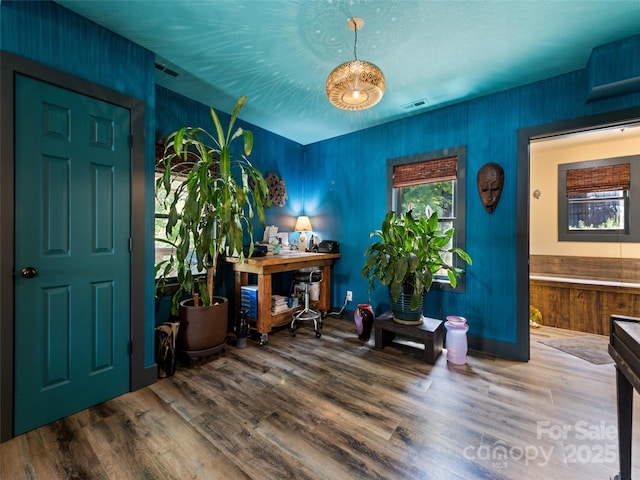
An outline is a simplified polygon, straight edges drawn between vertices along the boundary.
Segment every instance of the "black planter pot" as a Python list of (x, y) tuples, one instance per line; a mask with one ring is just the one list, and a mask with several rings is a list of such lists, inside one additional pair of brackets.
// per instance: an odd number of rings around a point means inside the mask
[(410, 309), (411, 299), (413, 292), (413, 286), (403, 286), (403, 289), (397, 301), (394, 301), (390, 294), (391, 309), (393, 314), (393, 320), (398, 323), (406, 325), (419, 325), (423, 323), (422, 317), (423, 313), (424, 291), (421, 296), (418, 308), (414, 310)]

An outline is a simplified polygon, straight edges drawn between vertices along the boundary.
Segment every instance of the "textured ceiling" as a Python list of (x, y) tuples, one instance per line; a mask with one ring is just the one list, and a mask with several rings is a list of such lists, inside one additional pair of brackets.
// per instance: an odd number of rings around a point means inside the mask
[[(299, 143), (308, 144), (435, 108), (584, 68), (593, 47), (640, 33), (640, 0), (454, 0), (193, 0), (57, 0), (62, 5), (156, 53), (159, 63), (178, 73), (177, 78), (157, 70), (156, 79), (158, 84), (228, 113), (239, 95), (249, 96), (241, 115), (242, 119)], [(368, 110), (354, 112), (337, 109), (325, 98), (325, 80), (334, 67), (353, 58), (354, 33), (346, 27), (348, 17), (361, 16), (366, 24), (358, 33), (357, 58), (375, 63), (385, 74), (387, 89), (381, 103)], [(425, 101), (423, 105), (409, 110), (404, 106)]]

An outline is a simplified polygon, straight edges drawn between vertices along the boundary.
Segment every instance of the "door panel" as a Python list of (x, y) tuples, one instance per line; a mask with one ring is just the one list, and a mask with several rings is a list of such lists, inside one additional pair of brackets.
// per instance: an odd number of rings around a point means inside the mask
[[(130, 150), (129, 146), (130, 116), (129, 110), (19, 75), (16, 79), (15, 312), (15, 404), (14, 431), (16, 435), (123, 393), (129, 390), (130, 290)], [(33, 267), (37, 273), (31, 271), (21, 272), (25, 267)]]

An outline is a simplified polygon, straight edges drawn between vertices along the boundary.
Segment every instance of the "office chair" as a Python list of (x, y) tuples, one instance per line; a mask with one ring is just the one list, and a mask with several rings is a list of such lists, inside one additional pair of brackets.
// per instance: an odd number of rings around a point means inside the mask
[(322, 328), (322, 317), (320, 313), (310, 308), (309, 303), (310, 298), (309, 287), (312, 284), (321, 282), (323, 279), (321, 270), (311, 269), (301, 269), (296, 272), (294, 276), (294, 282), (304, 282), (305, 288), (303, 293), (304, 297), (304, 308), (295, 314), (290, 325), (290, 332), (291, 336), (295, 336), (299, 321), (313, 321), (316, 339), (321, 337), (320, 327)]

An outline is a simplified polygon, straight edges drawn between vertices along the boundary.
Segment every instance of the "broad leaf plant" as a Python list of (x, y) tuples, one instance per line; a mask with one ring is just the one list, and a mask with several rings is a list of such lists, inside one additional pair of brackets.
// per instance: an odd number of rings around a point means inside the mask
[[(162, 240), (174, 248), (175, 253), (156, 265), (156, 275), (159, 289), (164, 288), (167, 278), (176, 273), (178, 288), (172, 299), (172, 313), (177, 314), (180, 297), (186, 292), (194, 295), (194, 305), (210, 305), (221, 260), (224, 255), (239, 255), (239, 261), (244, 261), (244, 234), (249, 236), (249, 257), (254, 251), (252, 218), (257, 214), (261, 226), (265, 225), (265, 208), (270, 207), (268, 188), (263, 175), (248, 159), (253, 147), (253, 133), (240, 127), (233, 131), (238, 114), (246, 102), (246, 96), (241, 96), (236, 103), (226, 131), (214, 109), (209, 109), (215, 129), (215, 135), (200, 127), (183, 127), (168, 136), (165, 144), (163, 158), (164, 174), (156, 181), (156, 192), (164, 191), (168, 207), (167, 238), (176, 237), (175, 241)], [(196, 288), (192, 267), (195, 263), (197, 272), (206, 271), (206, 288)], [(232, 151), (233, 142), (243, 138), (243, 152)]]
[(439, 229), (437, 212), (432, 213), (429, 217), (422, 217), (415, 219), (411, 211), (398, 216), (392, 211), (388, 211), (380, 228), (369, 233), (369, 237), (377, 237), (377, 241), (370, 245), (365, 252), (366, 262), (361, 272), (362, 277), (367, 279), (369, 296), (377, 283), (388, 287), (392, 300), (397, 302), (404, 287), (412, 287), (413, 291), (409, 307), (413, 310), (418, 308), (421, 296), (431, 288), (436, 273), (444, 269), (453, 288), (457, 287), (457, 279), (464, 271), (446, 260), (447, 256), (453, 260), (456, 255), (471, 266), (472, 260), (462, 248), (450, 247), (454, 232), (453, 228), (443, 231)]

